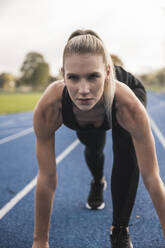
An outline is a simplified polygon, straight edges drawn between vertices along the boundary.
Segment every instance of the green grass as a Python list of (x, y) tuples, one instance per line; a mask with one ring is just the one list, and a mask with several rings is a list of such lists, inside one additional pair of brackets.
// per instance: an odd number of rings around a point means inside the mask
[(3, 94), (0, 94), (0, 114), (20, 112), (33, 110), (37, 102), (41, 95), (41, 93), (8, 93)]
[[(0, 114), (13, 113), (20, 112), (29, 111), (33, 110), (42, 93), (40, 92), (22, 93), (11, 93), (1, 92), (0, 95)], [(156, 92), (165, 92), (165, 86), (155, 85), (149, 85), (145, 84), (143, 85), (147, 88), (145, 89)]]

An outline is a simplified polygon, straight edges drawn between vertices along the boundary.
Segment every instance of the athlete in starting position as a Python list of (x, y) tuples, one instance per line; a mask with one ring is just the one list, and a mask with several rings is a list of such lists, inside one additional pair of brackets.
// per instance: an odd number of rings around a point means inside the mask
[(151, 197), (161, 223), (164, 234), (165, 236), (165, 188), (159, 174), (159, 170), (153, 137), (148, 116), (145, 108), (146, 102), (146, 93), (142, 84), (133, 76), (120, 67), (114, 66), (111, 58), (99, 36), (93, 30), (76, 30), (70, 37), (64, 49), (62, 69), (64, 80), (55, 82), (49, 85), (36, 106), (34, 113), (34, 128), (36, 136), (36, 153), (39, 167), (35, 199), (35, 223), (33, 248), (49, 248), (49, 227), (54, 195), (57, 183), (57, 178), (55, 154), (55, 134), (58, 128), (63, 124), (76, 131), (78, 137), (85, 146), (85, 159), (93, 178), (91, 182), (91, 187), (86, 206), (90, 209), (100, 209), (104, 208), (103, 192), (106, 186), (106, 181), (103, 174), (104, 158), (103, 150), (105, 143), (106, 130), (112, 129), (113, 149), (114, 160), (112, 172), (111, 185), (113, 208), (113, 221), (110, 230), (110, 239), (112, 248), (133, 248), (129, 234), (128, 225), (136, 194), (140, 170), (144, 183)]

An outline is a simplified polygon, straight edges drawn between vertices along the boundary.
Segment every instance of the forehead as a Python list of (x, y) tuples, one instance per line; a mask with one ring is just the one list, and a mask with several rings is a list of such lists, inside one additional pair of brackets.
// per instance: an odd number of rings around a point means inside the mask
[(105, 65), (103, 61), (103, 57), (102, 55), (87, 53), (85, 54), (75, 54), (69, 55), (65, 57), (64, 66), (66, 74), (67, 73), (71, 72), (74, 73), (79, 73), (95, 71), (102, 72), (100, 71), (105, 70)]

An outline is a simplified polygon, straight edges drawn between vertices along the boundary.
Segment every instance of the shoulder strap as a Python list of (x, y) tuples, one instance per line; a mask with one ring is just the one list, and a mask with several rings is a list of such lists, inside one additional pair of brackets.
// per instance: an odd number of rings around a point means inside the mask
[(70, 128), (76, 130), (76, 124), (75, 119), (73, 113), (73, 109), (72, 102), (71, 100), (67, 89), (66, 86), (65, 86), (63, 90), (62, 97), (62, 111), (63, 121), (64, 125), (65, 125)]

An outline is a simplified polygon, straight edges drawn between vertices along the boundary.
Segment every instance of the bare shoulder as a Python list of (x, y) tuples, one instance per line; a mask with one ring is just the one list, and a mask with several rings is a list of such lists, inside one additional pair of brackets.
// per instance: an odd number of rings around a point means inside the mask
[(121, 82), (117, 81), (116, 84), (116, 91), (115, 95), (117, 102), (117, 104), (122, 106), (126, 106), (130, 108), (135, 107), (140, 107), (142, 105), (140, 101), (136, 96), (132, 90), (125, 84)]
[(42, 95), (35, 107), (34, 111), (33, 120), (33, 124), (36, 136), (42, 139), (46, 139), (53, 135), (54, 133), (62, 124), (63, 123), (61, 110), (62, 106), (61, 99), (62, 101), (62, 94), (64, 86), (64, 82), (62, 81), (57, 81), (49, 85)]
[(116, 101), (116, 117), (119, 124), (120, 125), (133, 135), (136, 135), (141, 132), (142, 134), (142, 130), (148, 126), (149, 124), (149, 120), (147, 112), (144, 106), (129, 87), (123, 83), (117, 81), (116, 86), (116, 95), (115, 93)]

